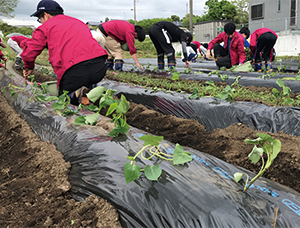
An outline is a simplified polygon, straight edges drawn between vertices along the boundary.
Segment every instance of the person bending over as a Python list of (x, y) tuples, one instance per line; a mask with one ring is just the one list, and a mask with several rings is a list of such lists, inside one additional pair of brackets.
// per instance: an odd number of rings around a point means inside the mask
[(89, 101), (86, 95), (88, 91), (96, 86), (96, 84), (102, 80), (106, 73), (107, 68), (105, 62), (107, 57), (107, 53), (97, 42), (92, 36), (88, 27), (81, 21), (75, 18), (63, 14), (63, 9), (56, 1), (48, 0), (43, 0), (38, 3), (36, 12), (31, 15), (38, 18), (38, 21), (42, 23), (33, 33), (32, 38), (26, 42), (21, 55), (24, 65), (23, 74), (26, 79), (33, 72), (35, 59), (45, 48), (48, 48), (49, 54), (49, 60), (57, 77), (57, 84), (60, 96), (65, 91), (67, 91), (73, 105), (81, 104), (88, 105)]

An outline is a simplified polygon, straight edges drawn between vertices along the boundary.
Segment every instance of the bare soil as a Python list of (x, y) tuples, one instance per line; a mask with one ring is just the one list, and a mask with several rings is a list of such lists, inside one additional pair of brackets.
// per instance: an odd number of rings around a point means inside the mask
[[(105, 200), (92, 196), (88, 197), (85, 202), (77, 202), (69, 196), (70, 185), (68, 181), (68, 171), (71, 165), (65, 161), (62, 154), (49, 142), (43, 142), (31, 131), (30, 127), (9, 105), (1, 93), (0, 96), (0, 170), (1, 174), (0, 185), (0, 227), (121, 227), (116, 210)], [(167, 140), (211, 154), (229, 163), (243, 167), (254, 172), (259, 170), (261, 164), (253, 164), (247, 157), (253, 147), (243, 141), (247, 138), (252, 139), (257, 138), (256, 132), (242, 124), (235, 124), (225, 129), (217, 129), (212, 132), (206, 131), (204, 126), (195, 120), (187, 120), (169, 115), (167, 116), (149, 109), (142, 105), (131, 103), (127, 116), (127, 122), (133, 126), (153, 134), (163, 136)], [(300, 167), (299, 163), (300, 155), (300, 137), (292, 136), (281, 132), (277, 134), (269, 133), (272, 137), (281, 141), (282, 149), (272, 166), (263, 176), (290, 187), (300, 193)]]

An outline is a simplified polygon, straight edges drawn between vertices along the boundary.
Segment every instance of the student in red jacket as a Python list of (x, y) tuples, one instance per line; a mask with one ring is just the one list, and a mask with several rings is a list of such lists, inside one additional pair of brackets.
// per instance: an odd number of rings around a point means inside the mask
[[(246, 56), (244, 48), (244, 38), (239, 32), (235, 31), (235, 24), (231, 23), (227, 23), (224, 27), (224, 32), (220, 33), (217, 37), (210, 42), (207, 49), (206, 58), (209, 59), (211, 54), (209, 50), (213, 49), (216, 63), (219, 68), (225, 66), (226, 68), (230, 68), (235, 65), (244, 63), (246, 59)], [(219, 44), (223, 42), (224, 42), (224, 47)]]
[(88, 106), (89, 101), (85, 94), (104, 78), (107, 69), (105, 62), (107, 57), (107, 53), (97, 42), (92, 36), (88, 26), (80, 20), (64, 15), (61, 7), (56, 1), (48, 0), (41, 0), (38, 5), (36, 12), (31, 15), (37, 17), (42, 24), (34, 31), (31, 39), (26, 42), (21, 56), (24, 63), (23, 75), (26, 79), (31, 74), (34, 68), (34, 63), (37, 56), (47, 47), (49, 52), (49, 60), (57, 77), (57, 83), (60, 95), (64, 91), (68, 91), (72, 104), (77, 105), (81, 103)]
[(259, 72), (262, 68), (262, 61), (260, 53), (262, 52), (263, 53), (262, 57), (265, 61), (265, 66), (268, 71), (272, 71), (272, 67), (271, 63), (272, 57), (273, 55), (272, 50), (277, 40), (277, 34), (272, 30), (268, 28), (261, 28), (256, 30), (251, 34), (250, 39), (250, 45), (251, 53), (253, 56), (255, 63), (255, 70)]
[(126, 21), (120, 20), (112, 20), (100, 24), (98, 27), (100, 31), (103, 35), (105, 40), (104, 48), (108, 51), (107, 68), (113, 70), (114, 59), (115, 61), (115, 70), (122, 71), (123, 63), (123, 51), (120, 45), (127, 43), (130, 53), (136, 64), (140, 68), (142, 68), (138, 61), (136, 48), (134, 47), (135, 38), (142, 42), (145, 40), (145, 33), (144, 29), (140, 26), (136, 25), (132, 25), (132, 24)]
[[(4, 57), (4, 56), (1, 50), (0, 51), (0, 60), (1, 62), (1, 59), (5, 61), (7, 60), (7, 57)], [(5, 46), (2, 38), (0, 38), (0, 46), (4, 48), (6, 48), (6, 46)], [(4, 65), (2, 64), (1, 63), (0, 61), (0, 69), (1, 68), (7, 69), (6, 68), (5, 63)]]
[(26, 41), (30, 39), (24, 36), (13, 36), (9, 38), (7, 42), (8, 46), (17, 54), (15, 62), (15, 65), (16, 69), (21, 69), (22, 60), (21, 56), (20, 56), (23, 50), (22, 50), (24, 46)]

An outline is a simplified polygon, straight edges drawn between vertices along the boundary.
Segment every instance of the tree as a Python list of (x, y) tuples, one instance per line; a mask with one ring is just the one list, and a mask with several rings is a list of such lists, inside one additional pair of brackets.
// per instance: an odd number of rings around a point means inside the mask
[(249, 0), (235, 0), (231, 2), (236, 6), (237, 11), (237, 15), (234, 21), (239, 24), (248, 24), (249, 22)]
[(226, 0), (221, 0), (220, 2), (217, 0), (209, 0), (205, 2), (207, 12), (207, 16), (204, 17), (208, 20), (233, 20), (237, 17), (237, 13), (236, 6), (230, 2)]
[(0, 0), (0, 16), (2, 16), (12, 18), (13, 16), (14, 9), (17, 5), (18, 4), (18, 0)]
[(180, 21), (180, 17), (176, 15), (171, 15), (172, 22), (179, 21)]
[[(186, 29), (190, 30), (190, 14), (188, 13), (182, 20), (182, 26), (188, 28)], [(198, 15), (193, 15), (193, 24), (197, 23), (198, 22), (202, 22), (201, 17), (197, 16)]]
[(109, 21), (109, 18), (107, 16), (105, 19), (105, 22)]

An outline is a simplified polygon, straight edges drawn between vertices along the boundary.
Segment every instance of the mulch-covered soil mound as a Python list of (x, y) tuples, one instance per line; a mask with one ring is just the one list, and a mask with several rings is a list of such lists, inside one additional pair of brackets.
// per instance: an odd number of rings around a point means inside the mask
[[(37, 227), (46, 226), (71, 227), (71, 222), (75, 222), (74, 225), (95, 227), (96, 223), (102, 222), (108, 227), (119, 227), (116, 212), (112, 207), (103, 200), (90, 196), (87, 201), (82, 203), (76, 202), (69, 197), (68, 192), (70, 187), (67, 181), (67, 176), (70, 165), (64, 161), (61, 153), (55, 150), (54, 146), (46, 142), (41, 142), (37, 136), (31, 132), (30, 127), (14, 111), (6, 102), (4, 98), (0, 95), (0, 113), (1, 117), (0, 144), (0, 169), (2, 176), (0, 183), (0, 227), (6, 226), (15, 227), (33, 226)], [(258, 172), (261, 164), (253, 164), (247, 157), (253, 147), (245, 143), (246, 138), (252, 139), (257, 138), (256, 132), (242, 124), (235, 124), (225, 129), (217, 129), (212, 132), (206, 131), (204, 127), (195, 120), (187, 120), (169, 115), (167, 116), (149, 109), (142, 105), (131, 103), (127, 115), (127, 122), (133, 126), (153, 134), (163, 136), (167, 140), (211, 154), (229, 163), (243, 167), (254, 172)], [(300, 137), (293, 136), (280, 132), (279, 134), (269, 133), (272, 137), (281, 141), (282, 149), (272, 166), (264, 173), (265, 177), (290, 187), (300, 193), (300, 167), (299, 163), (300, 155)]]

